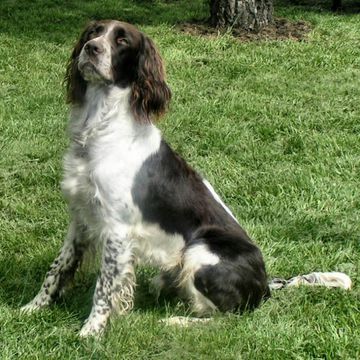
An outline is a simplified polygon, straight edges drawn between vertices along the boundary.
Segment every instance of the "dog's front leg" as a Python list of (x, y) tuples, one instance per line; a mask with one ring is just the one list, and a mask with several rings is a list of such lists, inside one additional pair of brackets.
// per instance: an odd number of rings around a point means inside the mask
[(110, 315), (113, 310), (119, 313), (125, 313), (133, 307), (133, 295), (135, 283), (134, 264), (132, 246), (125, 228), (120, 231), (116, 231), (116, 235), (111, 235), (105, 239), (102, 259), (101, 272), (97, 282), (93, 299), (93, 306), (90, 314), (88, 318), (85, 322), (80, 332), (80, 336), (93, 336), (100, 335), (104, 330)]

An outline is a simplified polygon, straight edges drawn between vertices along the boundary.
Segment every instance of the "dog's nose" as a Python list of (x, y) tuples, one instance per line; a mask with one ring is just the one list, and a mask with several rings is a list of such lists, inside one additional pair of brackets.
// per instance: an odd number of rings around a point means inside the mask
[(85, 50), (88, 55), (96, 55), (101, 54), (104, 50), (102, 46), (94, 42), (88, 42), (85, 46)]

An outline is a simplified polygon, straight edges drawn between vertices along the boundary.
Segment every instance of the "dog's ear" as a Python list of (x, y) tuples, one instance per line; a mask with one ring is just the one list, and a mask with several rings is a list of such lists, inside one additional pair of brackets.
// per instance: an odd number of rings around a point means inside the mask
[(80, 104), (83, 102), (86, 90), (87, 84), (83, 78), (78, 68), (78, 59), (81, 51), (88, 39), (90, 28), (92, 28), (95, 22), (90, 22), (86, 28), (82, 33), (79, 39), (74, 47), (68, 63), (65, 76), (66, 94), (66, 99), (68, 103), (75, 104)]
[(166, 112), (171, 96), (171, 91), (165, 81), (165, 70), (159, 53), (151, 39), (142, 34), (142, 42), (139, 54), (137, 71), (134, 82), (132, 86), (131, 97), (130, 102), (132, 110), (136, 120), (140, 122), (150, 122), (153, 118), (157, 119)]

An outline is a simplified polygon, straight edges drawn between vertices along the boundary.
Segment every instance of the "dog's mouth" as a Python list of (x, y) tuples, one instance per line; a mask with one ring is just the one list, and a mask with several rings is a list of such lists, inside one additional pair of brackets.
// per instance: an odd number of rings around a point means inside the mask
[(92, 59), (88, 58), (84, 59), (80, 57), (79, 61), (78, 62), (78, 68), (81, 74), (84, 79), (85, 80), (92, 83), (101, 83), (105, 82), (106, 83), (112, 80), (106, 76)]
[(86, 76), (88, 74), (96, 73), (99, 74), (99, 72), (96, 66), (90, 59), (85, 59), (87, 60), (79, 60), (78, 64), (78, 68), (80, 72), (83, 76)]

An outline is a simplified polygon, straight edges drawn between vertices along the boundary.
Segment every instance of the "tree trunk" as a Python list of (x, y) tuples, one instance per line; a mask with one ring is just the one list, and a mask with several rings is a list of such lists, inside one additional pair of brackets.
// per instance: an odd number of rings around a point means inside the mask
[(239, 28), (251, 31), (258, 31), (269, 24), (273, 21), (272, 15), (273, 13), (273, 0), (210, 0), (211, 14), (210, 21), (212, 26), (217, 27), (224, 27)]

